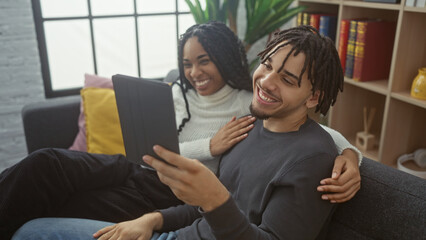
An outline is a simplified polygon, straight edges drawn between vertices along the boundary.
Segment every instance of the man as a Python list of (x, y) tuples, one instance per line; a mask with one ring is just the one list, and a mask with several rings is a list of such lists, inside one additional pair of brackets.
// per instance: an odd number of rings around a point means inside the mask
[[(153, 231), (161, 232), (174, 231), (166, 235), (167, 239), (201, 239), (321, 239), (325, 237), (327, 224), (332, 214), (335, 205), (321, 200), (316, 188), (320, 180), (326, 177), (332, 168), (337, 152), (330, 136), (316, 123), (307, 116), (308, 109), (315, 108), (324, 115), (335, 101), (338, 91), (342, 89), (343, 77), (339, 57), (332, 41), (319, 35), (317, 30), (306, 25), (277, 33), (275, 37), (260, 54), (261, 62), (253, 77), (254, 93), (250, 112), (259, 119), (248, 137), (223, 156), (220, 165), (218, 177), (198, 161), (186, 158), (171, 152), (159, 146), (154, 146), (154, 151), (169, 163), (169, 165), (150, 156), (144, 156), (143, 160), (156, 169), (161, 181), (169, 186), (175, 195), (187, 204), (147, 214), (135, 220), (121, 223), (103, 228), (93, 235), (100, 239), (150, 239)], [(62, 234), (76, 240), (76, 235), (55, 230), (56, 234)], [(78, 224), (90, 224), (89, 220)]]

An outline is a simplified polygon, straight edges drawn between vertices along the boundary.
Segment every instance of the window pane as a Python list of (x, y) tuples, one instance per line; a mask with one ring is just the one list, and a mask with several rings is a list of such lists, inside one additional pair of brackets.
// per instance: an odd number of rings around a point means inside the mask
[[(188, 12), (190, 11), (188, 6), (186, 2), (184, 1), (186, 0), (178, 0), (178, 8), (179, 12)], [(193, 0), (192, 2), (194, 2)], [(203, 0), (202, 2), (204, 2)]]
[(134, 12), (134, 7), (133, 0), (91, 0), (91, 3), (92, 15), (105, 15), (124, 14), (133, 14)]
[(109, 77), (117, 73), (127, 75), (138, 76), (137, 67), (137, 60), (136, 39), (134, 18), (127, 17), (125, 18), (97, 19), (93, 21), (94, 26), (95, 44), (98, 75)]
[[(190, 10), (187, 3), (186, 4), (185, 0), (178, 0), (178, 8), (179, 12), (190, 12)], [(200, 1), (201, 8), (204, 9), (205, 9), (206, 5), (206, 1)], [(195, 1), (191, 0), (191, 1), (195, 6)]]
[(57, 17), (84, 16), (88, 16), (88, 11), (87, 0), (40, 0), (41, 9), (42, 11), (42, 15), (44, 18)]
[(177, 68), (177, 50), (175, 16), (170, 16), (138, 17), (140, 49), (141, 65), (141, 73), (142, 77), (150, 78), (165, 77), (169, 70)]
[(175, 12), (176, 10), (176, 4), (175, 0), (154, 0), (156, 1), (150, 0), (137, 0), (137, 12), (140, 13), (149, 13), (170, 12)]
[(56, 90), (79, 87), (83, 86), (84, 78), (84, 73), (90, 73), (94, 72), (91, 41), (90, 38), (89, 20), (69, 20), (67, 21), (48, 21), (44, 24), (48, 57), (52, 84), (52, 89)]
[(192, 15), (190, 14), (182, 14), (180, 15), (179, 16), (179, 35), (183, 34), (188, 28), (195, 24), (195, 21)]

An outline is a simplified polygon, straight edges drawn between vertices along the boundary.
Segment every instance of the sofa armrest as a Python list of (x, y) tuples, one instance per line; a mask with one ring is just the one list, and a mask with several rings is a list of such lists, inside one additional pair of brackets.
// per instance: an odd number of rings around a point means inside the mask
[(327, 239), (331, 240), (338, 239), (352, 240), (365, 239), (424, 239), (425, 235), (426, 203), (426, 180), (409, 174), (377, 162), (370, 159), (364, 158), (360, 168), (361, 176), (361, 188), (354, 198), (349, 201), (339, 205), (332, 219)]
[(38, 103), (32, 103), (24, 106), (22, 110), (22, 117), (28, 154), (36, 150), (47, 147), (66, 148), (71, 146), (78, 132), (78, 119), (80, 111), (80, 96), (73, 96), (71, 97), (57, 98)]

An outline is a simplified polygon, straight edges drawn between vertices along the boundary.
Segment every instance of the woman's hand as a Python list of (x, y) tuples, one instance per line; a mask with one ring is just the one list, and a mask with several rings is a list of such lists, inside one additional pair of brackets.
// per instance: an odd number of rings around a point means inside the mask
[(349, 200), (355, 196), (356, 192), (360, 189), (361, 183), (361, 179), (358, 164), (358, 159), (356, 153), (349, 149), (345, 149), (342, 153), (342, 155), (340, 155), (336, 158), (332, 173), (332, 177), (321, 180), (321, 185), (316, 189), (321, 192), (329, 192), (322, 195), (322, 199), (328, 200), (332, 203), (338, 203), (345, 202)]
[(146, 214), (141, 217), (131, 221), (122, 222), (111, 226), (106, 227), (100, 230), (93, 234), (93, 238), (97, 238), (100, 240), (114, 240), (118, 239), (123, 240), (129, 240), (133, 239), (142, 240), (150, 240), (151, 237), (154, 230), (157, 230), (161, 228), (163, 223), (163, 219), (161, 213), (156, 212)]
[(221, 155), (237, 143), (247, 137), (247, 132), (251, 130), (254, 125), (252, 124), (257, 118), (250, 116), (243, 117), (238, 119), (234, 116), (231, 120), (216, 133), (210, 141), (210, 151), (212, 156), (216, 156)]
[(226, 202), (229, 197), (229, 193), (212, 171), (211, 171), (200, 162), (197, 160), (186, 158), (159, 146), (154, 146), (154, 150), (156, 154), (169, 163), (169, 164), (147, 155), (142, 158), (148, 164), (157, 170), (157, 174), (162, 182), (170, 187), (176, 197), (190, 205), (199, 206), (206, 212), (212, 210)]

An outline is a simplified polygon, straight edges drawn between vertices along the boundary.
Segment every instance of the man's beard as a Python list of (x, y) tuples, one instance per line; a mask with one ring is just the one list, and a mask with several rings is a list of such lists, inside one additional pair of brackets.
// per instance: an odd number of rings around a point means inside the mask
[(251, 103), (249, 107), (250, 111), (252, 116), (256, 117), (258, 119), (262, 120), (266, 120), (272, 116), (266, 114), (266, 113), (259, 111), (253, 107), (253, 103)]

